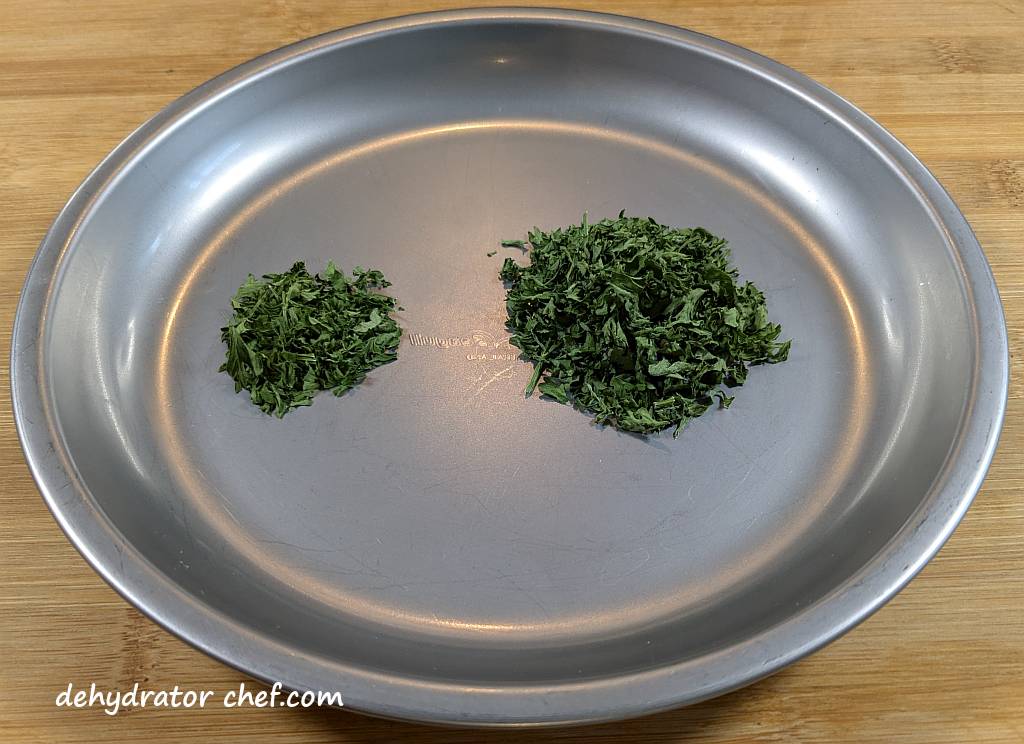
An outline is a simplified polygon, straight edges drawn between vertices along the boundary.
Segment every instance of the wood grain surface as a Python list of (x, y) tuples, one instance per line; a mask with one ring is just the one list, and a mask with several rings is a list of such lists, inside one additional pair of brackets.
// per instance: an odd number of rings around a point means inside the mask
[[(695, 707), (619, 724), (528, 733), (446, 730), (377, 720), (341, 711), (209, 708), (201, 711), (138, 709), (107, 717), (100, 709), (56, 709), (54, 696), (70, 682), (112, 689), (129, 687), (215, 689), (222, 695), (245, 677), (209, 659), (153, 625), (106, 586), (66, 541), (42, 502), (23, 462), (6, 392), (0, 398), (0, 740), (14, 742), (369, 742), (373, 741), (458, 742), (1024, 742), (1024, 396), (1021, 361), (1024, 320), (1024, 3), (1019, 0), (909, 1), (718, 0), (617, 3), (578, 1), (579, 7), (634, 15), (687, 27), (741, 44), (803, 71), (857, 104), (896, 134), (930, 167), (965, 211), (994, 268), (1006, 309), (1013, 366), (1009, 405), (1002, 441), (984, 488), (954, 537), (908, 589), (866, 623), (828, 648), (757, 685)], [(356, 22), (441, 7), (422, 1), (204, 2), (0, 0), (0, 335), (7, 350), (17, 297), (32, 255), (52, 219), (84, 175), (126, 134), (177, 96), (235, 64), (289, 42)], [(6, 365), (0, 387), (9, 389)]]

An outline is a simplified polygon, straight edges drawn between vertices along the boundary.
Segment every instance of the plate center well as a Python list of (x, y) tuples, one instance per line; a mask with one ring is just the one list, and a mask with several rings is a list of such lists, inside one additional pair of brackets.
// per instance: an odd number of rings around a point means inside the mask
[[(240, 193), (231, 219), (201, 246), (201, 258), (180, 290), (153, 367), (160, 441), (181, 507), (211, 535), (223, 536), (235, 559), (338, 611), (431, 633), (520, 634), (535, 639), (600, 635), (705, 607), (748, 583), (765, 580), (778, 560), (817, 522), (839, 512), (843, 486), (859, 463), (850, 454), (863, 430), (866, 399), (854, 319), (806, 236), (744, 180), (680, 151), (613, 134), (538, 124), (454, 128), (394, 138), (301, 164), (258, 198)], [(765, 290), (770, 314), (795, 341), (788, 363), (754, 368), (730, 411), (711, 411), (673, 439), (668, 433), (644, 439), (593, 426), (587, 417), (565, 406), (521, 395), (532, 369), (507, 342), (499, 264), (519, 251), (499, 248), (501, 238), (522, 238), (533, 225), (547, 228), (614, 215), (621, 209), (678, 226), (701, 225), (729, 240), (742, 276)], [(339, 399), (322, 393), (312, 406), (277, 420), (258, 412), (217, 368), (224, 354), (218, 335), (232, 294), (248, 273), (282, 271), (301, 258), (316, 272), (331, 258), (347, 271), (356, 265), (384, 270), (404, 311), (398, 316), (405, 333), (397, 362), (372, 372), (366, 383)]]

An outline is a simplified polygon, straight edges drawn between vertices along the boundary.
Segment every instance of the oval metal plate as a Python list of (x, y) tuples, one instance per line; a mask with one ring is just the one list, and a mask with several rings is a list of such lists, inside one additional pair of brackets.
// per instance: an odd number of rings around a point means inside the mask
[[(41, 491), (67, 535), (107, 582), (168, 630), (240, 670), (299, 689), (340, 690), (348, 707), (385, 716), (463, 724), (549, 724), (625, 717), (701, 700), (761, 678), (845, 632), (896, 593), (946, 540), (979, 487), (998, 437), (1006, 394), (1008, 354), (999, 298), (981, 250), (956, 206), (918, 160), (865, 114), (800, 74), (735, 46), (687, 31), (620, 17), (562, 11), (497, 9), (412, 16), (343, 30), (279, 50), (226, 73), (177, 101), (130, 136), (84, 182), (46, 236), (27, 280), (14, 333), (12, 382), (19, 433)], [(568, 407), (521, 396), (531, 369), (507, 343), (497, 244), (536, 225), (546, 228), (613, 215), (622, 209), (678, 226), (701, 225), (729, 239), (741, 275), (765, 289), (771, 314), (795, 342), (788, 363), (754, 369), (730, 411), (710, 411), (680, 434), (640, 438), (598, 428)], [(327, 395), (280, 421), (260, 414), (218, 369), (229, 298), (248, 273), (280, 272), (297, 259), (381, 268), (404, 307), (401, 356), (340, 400)]]

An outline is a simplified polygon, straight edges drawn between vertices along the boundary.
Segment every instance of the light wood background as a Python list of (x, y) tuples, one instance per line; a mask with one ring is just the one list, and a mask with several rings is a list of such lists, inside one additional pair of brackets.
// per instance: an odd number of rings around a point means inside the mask
[[(1013, 359), (1012, 388), (1001, 446), (982, 492), (952, 540), (906, 591), (869, 621), (830, 647), (764, 682), (706, 704), (627, 723), (526, 734), (452, 731), (381, 721), (339, 711), (227, 710), (219, 706), (204, 711), (134, 710), (111, 717), (96, 709), (56, 709), (53, 697), (71, 681), (117, 690), (139, 682), (145, 688), (235, 689), (243, 677), (197, 652), (153, 625), (107, 587), (64, 539), (28, 476), (13, 428), (7, 392), (0, 395), (0, 739), (12, 742), (251, 742), (265, 740), (296, 742), (723, 742), (1024, 742), (1024, 395), (1021, 354), (1024, 325), (1024, 1), (970, 0), (931, 3), (914, 0), (715, 0), (618, 3), (576, 0), (578, 7), (624, 13), (681, 25), (744, 45), (807, 73), (859, 105), (904, 141), (932, 169), (965, 211), (992, 263), (1005, 304)], [(55, 214), (88, 171), (126, 134), (177, 96), (230, 66), (291, 41), (356, 22), (441, 7), (427, 1), (323, 2), (219, 0), (215, 2), (0, 0), (0, 345), (7, 350), (16, 300), (33, 252)], [(9, 389), (5, 365), (0, 388)]]

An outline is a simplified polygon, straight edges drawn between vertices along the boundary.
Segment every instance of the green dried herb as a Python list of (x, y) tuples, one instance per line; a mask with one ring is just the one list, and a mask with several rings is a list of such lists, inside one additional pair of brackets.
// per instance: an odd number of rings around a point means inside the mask
[[(727, 242), (702, 228), (676, 229), (659, 224), (653, 219), (620, 215), (589, 225), (585, 214), (581, 225), (545, 232), (535, 228), (529, 235), (529, 265), (523, 267), (506, 257), (499, 276), (507, 282), (507, 313), (512, 342), (535, 367), (525, 392), (528, 397), (536, 387), (544, 395), (593, 414), (596, 422), (630, 432), (651, 433), (674, 425), (676, 433), (689, 420), (704, 413), (715, 399), (725, 408), (733, 401), (722, 388), (743, 385), (749, 365), (785, 361), (791, 341), (777, 342), (782, 327), (769, 321), (763, 294), (752, 283), (738, 284), (738, 271), (730, 265)], [(522, 241), (504, 241), (501, 245), (526, 249)]]
[(395, 360), (402, 330), (389, 315), (396, 307), (395, 299), (375, 291), (391, 286), (380, 271), (356, 267), (350, 279), (330, 261), (322, 275), (310, 275), (301, 261), (285, 273), (264, 275), (259, 281), (250, 274), (232, 300), (233, 316), (220, 333), (227, 347), (227, 361), (220, 367), (235, 380), (235, 391), (248, 390), (253, 403), (265, 412), (281, 417), (296, 407), (310, 405), (316, 392), (326, 388), (338, 396), (363, 380), (370, 369)]

